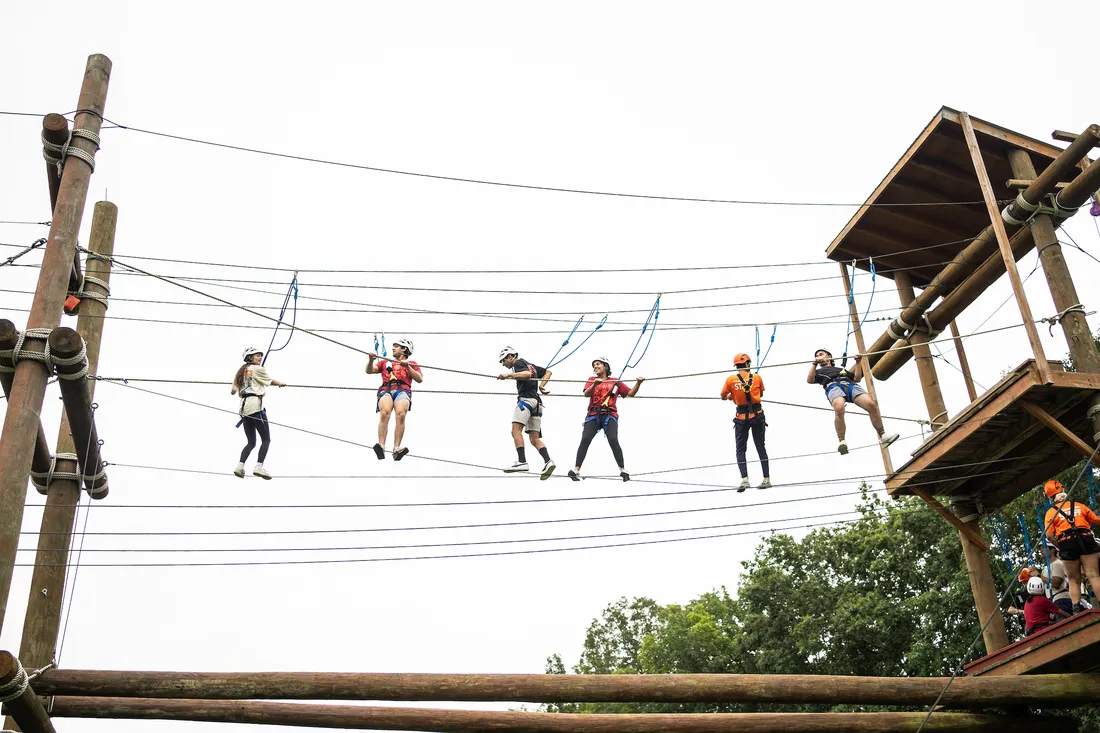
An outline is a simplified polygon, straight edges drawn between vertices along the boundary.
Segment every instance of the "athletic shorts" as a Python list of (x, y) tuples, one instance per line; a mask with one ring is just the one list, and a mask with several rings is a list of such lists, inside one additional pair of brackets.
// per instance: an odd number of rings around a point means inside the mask
[(851, 397), (849, 398), (848, 391), (835, 384), (830, 386), (826, 392), (827, 400), (831, 403), (839, 397), (844, 397), (847, 402), (854, 402), (855, 398), (861, 395), (867, 394), (866, 390), (856, 383), (851, 383)]
[(411, 394), (409, 391), (402, 389), (394, 389), (396, 390), (384, 391), (379, 391), (376, 403), (376, 413), (380, 412), (380, 399), (385, 396), (390, 396), (394, 403), (402, 399), (409, 401), (409, 408), (411, 411)]
[[(543, 414), (543, 409), (536, 399), (530, 398), (519, 398), (512, 417), (512, 423), (523, 425), (526, 432), (537, 432), (541, 434), (541, 425)], [(527, 407), (521, 407), (519, 403), (523, 403)]]
[(1081, 556), (1097, 554), (1100, 550), (1094, 537), (1080, 539), (1072, 538), (1067, 538), (1057, 543), (1060, 554), (1062, 560), (1077, 561)]

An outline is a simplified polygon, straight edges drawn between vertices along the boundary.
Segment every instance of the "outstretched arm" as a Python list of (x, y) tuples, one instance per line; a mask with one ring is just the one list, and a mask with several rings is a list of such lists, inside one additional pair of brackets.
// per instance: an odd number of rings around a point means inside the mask
[(641, 383), (645, 381), (645, 377), (637, 377), (634, 385), (626, 396), (629, 397), (634, 397), (637, 393), (641, 385)]

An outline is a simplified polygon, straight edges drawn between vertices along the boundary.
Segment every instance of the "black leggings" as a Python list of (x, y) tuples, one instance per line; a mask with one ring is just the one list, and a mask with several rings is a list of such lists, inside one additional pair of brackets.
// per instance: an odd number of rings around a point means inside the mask
[(243, 416), (242, 420), (247, 442), (240, 455), (240, 462), (244, 463), (247, 459), (256, 445), (256, 437), (258, 432), (261, 442), (258, 457), (258, 463), (264, 463), (270, 444), (270, 433), (267, 419), (256, 415)]
[(766, 426), (763, 416), (761, 415), (747, 420), (737, 420), (735, 424), (736, 458), (740, 474), (745, 479), (748, 475), (746, 456), (747, 444), (750, 430), (761, 465), (764, 478), (770, 476), (768, 455), (765, 446), (765, 432)]
[[(584, 423), (581, 442), (578, 448), (575, 466), (580, 467), (583, 463), (590, 444), (601, 428), (600, 421), (597, 417), (589, 420)], [(619, 468), (621, 469), (625, 466), (622, 450), (618, 440), (618, 419), (608, 417), (603, 427), (604, 432)]]

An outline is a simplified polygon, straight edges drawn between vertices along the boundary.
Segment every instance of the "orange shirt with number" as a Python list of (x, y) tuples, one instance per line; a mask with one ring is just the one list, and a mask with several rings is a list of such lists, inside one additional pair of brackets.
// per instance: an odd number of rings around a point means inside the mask
[(1070, 528), (1070, 524), (1062, 513), (1072, 517), (1074, 526), (1083, 529), (1090, 529), (1090, 525), (1100, 523), (1100, 517), (1087, 506), (1077, 502), (1066, 501), (1057, 506), (1061, 512), (1054, 508), (1048, 509), (1044, 519), (1044, 526), (1058, 538)]
[[(764, 383), (761, 377), (746, 370), (739, 372), (728, 377), (722, 389), (720, 397), (731, 399), (738, 407), (744, 407), (754, 403), (761, 403), (764, 390)], [(740, 410), (734, 419), (740, 420), (749, 419), (763, 413), (762, 408), (747, 412)], [(746, 386), (748, 386), (748, 392), (746, 395)]]

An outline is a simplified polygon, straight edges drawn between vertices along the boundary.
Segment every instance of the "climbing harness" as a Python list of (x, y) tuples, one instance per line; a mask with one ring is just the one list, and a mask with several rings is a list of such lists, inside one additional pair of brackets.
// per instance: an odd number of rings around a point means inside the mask
[[(842, 367), (846, 366), (848, 355), (849, 342), (852, 335), (858, 332), (866, 321), (871, 309), (876, 287), (876, 279), (877, 275), (875, 266), (871, 257), (868, 261), (871, 277), (871, 290), (866, 311), (855, 327), (850, 329), (846, 336), (844, 350), (842, 356)], [(850, 307), (854, 305), (854, 287), (857, 269), (855, 259), (851, 263), (851, 275), (849, 282), (848, 303)]]
[[(298, 286), (297, 271), (295, 271), (289, 286), (283, 303), (281, 307), (277, 323), (267, 350), (264, 355), (261, 365), (266, 364), (266, 360), (273, 352), (282, 350), (288, 346), (296, 329), (297, 302), (298, 296)], [(283, 345), (277, 348), (272, 348), (281, 324), (282, 325), (288, 306), (292, 306), (292, 318), (290, 326), (290, 332), (286, 341)]]
[(550, 359), (545, 368), (548, 369), (563, 362), (578, 350), (599, 330), (604, 326), (608, 319), (608, 315), (606, 313), (601, 320), (585, 338), (580, 344), (564, 356), (558, 359), (561, 352), (570, 342), (572, 338), (577, 331), (584, 319), (584, 314), (579, 318), (565, 340), (551, 359)]
[(751, 392), (756, 375), (750, 373), (747, 383), (739, 370), (736, 375), (739, 381), (746, 400), (746, 405), (736, 405), (736, 414), (739, 416), (743, 415), (747, 421), (758, 416), (763, 418), (763, 412), (762, 403), (754, 400)]
[(755, 326), (756, 361), (757, 361), (756, 371), (757, 375), (770, 352), (775, 340), (778, 324), (774, 324), (768, 347), (764, 354), (763, 358), (761, 358), (761, 346), (759, 326)]

